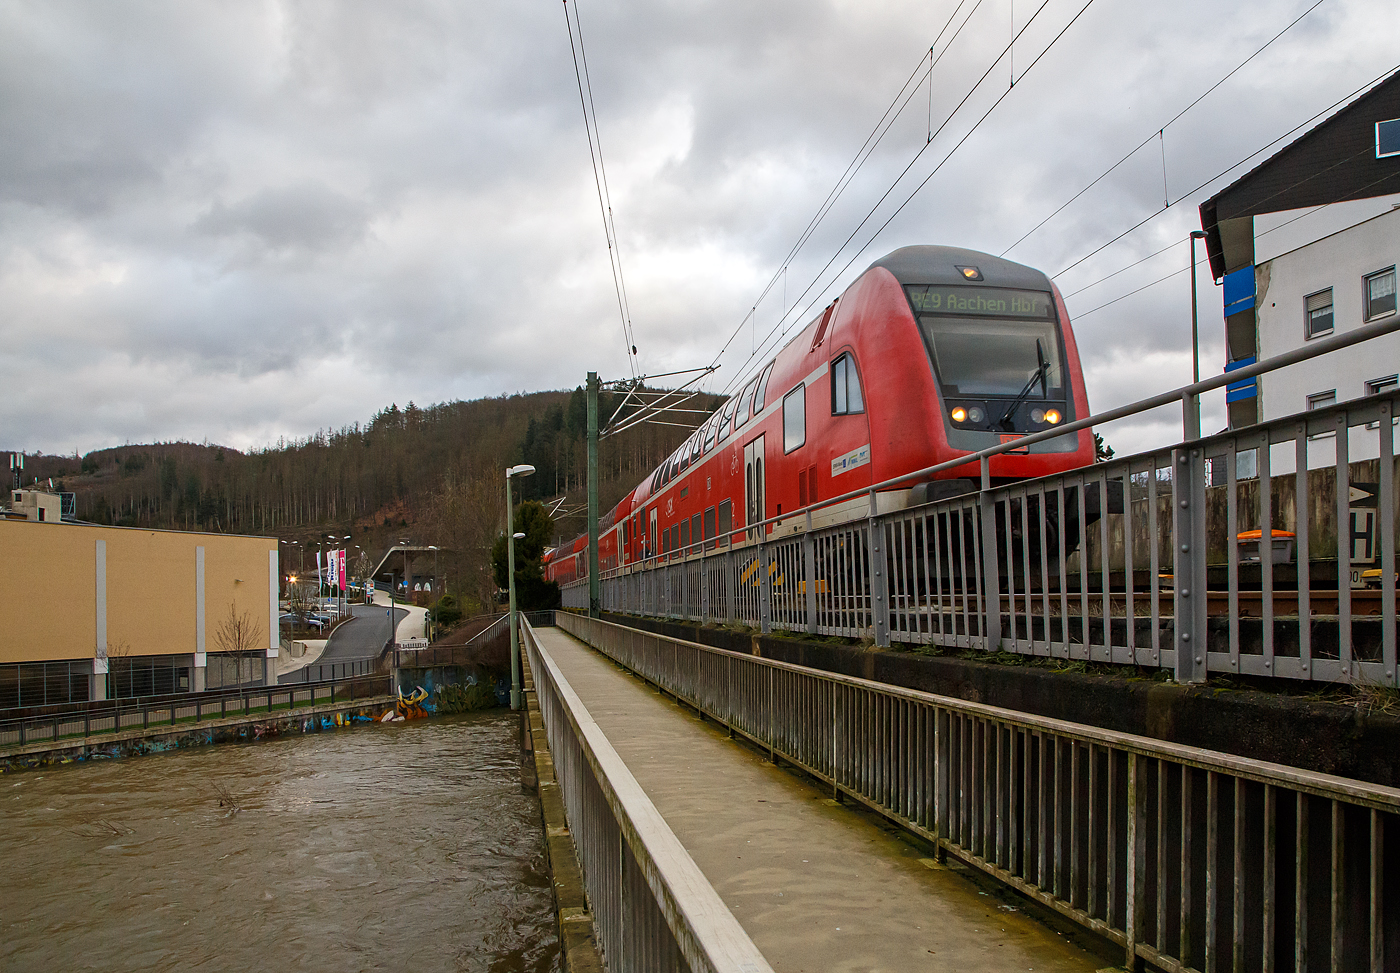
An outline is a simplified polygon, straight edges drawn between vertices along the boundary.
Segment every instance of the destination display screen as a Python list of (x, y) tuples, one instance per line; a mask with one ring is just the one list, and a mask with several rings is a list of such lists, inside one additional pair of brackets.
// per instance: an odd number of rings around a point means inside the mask
[(920, 314), (931, 314), (1049, 320), (1054, 319), (1054, 305), (1052, 293), (1045, 292), (986, 287), (972, 287), (953, 285), (913, 285), (905, 288), (915, 311)]

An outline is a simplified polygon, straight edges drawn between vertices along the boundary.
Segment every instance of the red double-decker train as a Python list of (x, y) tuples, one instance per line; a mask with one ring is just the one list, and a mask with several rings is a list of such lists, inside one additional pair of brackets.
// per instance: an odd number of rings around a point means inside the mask
[[(1090, 415), (1081, 364), (1062, 295), (1043, 272), (987, 254), (942, 246), (911, 246), (894, 251), (873, 264), (748, 380), (677, 450), (600, 521), (600, 569), (689, 554), (756, 539), (756, 532), (730, 533), (766, 519), (769, 538), (807, 529), (807, 516), (792, 516), (810, 505)], [(993, 484), (1055, 473), (1091, 464), (1096, 456), (1092, 432), (1087, 429), (989, 459)], [(929, 480), (877, 492), (876, 505), (881, 512), (971, 492), (980, 484), (980, 467), (972, 461)], [(587, 536), (582, 536), (546, 554), (546, 577), (563, 584), (586, 576)], [(813, 529), (870, 515), (870, 501), (865, 497), (812, 510)]]

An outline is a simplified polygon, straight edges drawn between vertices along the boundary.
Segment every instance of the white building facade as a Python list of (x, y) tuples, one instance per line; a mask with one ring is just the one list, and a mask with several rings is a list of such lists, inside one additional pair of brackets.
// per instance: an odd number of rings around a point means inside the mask
[[(1400, 260), (1400, 207), (1391, 210), (1254, 266), (1257, 357), (1264, 360), (1397, 314), (1396, 268)], [(1397, 388), (1400, 377), (1400, 332), (1290, 366), (1257, 378), (1258, 421), (1265, 421)], [(1348, 449), (1352, 460), (1375, 458), (1380, 453), (1377, 430), (1353, 430)], [(1309, 467), (1332, 462), (1332, 447), (1313, 442), (1309, 450)]]

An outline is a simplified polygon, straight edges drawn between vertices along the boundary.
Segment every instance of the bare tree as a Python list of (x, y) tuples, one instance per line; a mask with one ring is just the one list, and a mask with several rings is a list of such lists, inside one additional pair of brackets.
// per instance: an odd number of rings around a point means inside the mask
[(262, 624), (248, 611), (239, 612), (234, 604), (230, 602), (227, 615), (220, 621), (214, 635), (214, 641), (220, 652), (235, 662), (235, 681), (240, 685), (246, 681), (244, 660), (250, 660), (245, 670), (248, 677), (252, 676), (251, 659), (265, 648)]
[(430, 529), (444, 548), (440, 555), (445, 568), (460, 585), (459, 593), (467, 614), (488, 610), (494, 601), (495, 586), (491, 571), (490, 550), (504, 515), (504, 489), (498, 477), (454, 471), (445, 476), (442, 487), (433, 497), (427, 512)]

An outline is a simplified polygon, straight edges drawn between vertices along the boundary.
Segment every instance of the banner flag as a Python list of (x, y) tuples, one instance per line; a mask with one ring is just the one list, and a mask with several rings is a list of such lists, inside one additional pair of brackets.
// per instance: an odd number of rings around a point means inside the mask
[(317, 570), (318, 584), (324, 584), (326, 580), (323, 564), (323, 554), (319, 549), (317, 552)]
[(328, 552), (327, 557), (327, 584), (334, 590), (338, 587), (337, 564), (336, 552), (333, 550)]
[(339, 550), (338, 569), (338, 574), (340, 581), (340, 587), (343, 592), (347, 589), (346, 559), (347, 553), (345, 549)]

